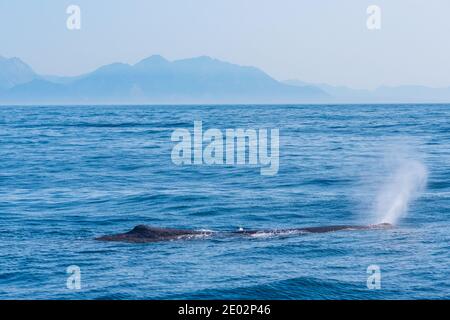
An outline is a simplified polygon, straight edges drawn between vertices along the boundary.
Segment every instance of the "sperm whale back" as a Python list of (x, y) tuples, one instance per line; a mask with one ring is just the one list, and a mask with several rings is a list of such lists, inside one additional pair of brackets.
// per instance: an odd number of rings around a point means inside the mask
[(144, 225), (138, 225), (131, 230), (125, 233), (116, 234), (103, 236), (96, 239), (96, 240), (109, 241), (139, 242), (152, 242), (169, 240), (178, 239), (188, 236), (196, 235), (202, 233), (200, 231), (179, 229), (169, 228), (163, 228), (155, 227)]
[(206, 237), (213, 235), (230, 236), (257, 236), (263, 234), (282, 235), (286, 234), (323, 233), (348, 230), (359, 230), (382, 229), (390, 228), (393, 226), (387, 223), (383, 223), (383, 224), (364, 226), (340, 225), (285, 229), (259, 230), (244, 230), (224, 232), (218, 232), (194, 230), (169, 228), (163, 228), (144, 225), (138, 225), (128, 232), (98, 237), (96, 240), (105, 241), (133, 242), (137, 243), (148, 242), (154, 242), (176, 240), (197, 238)]

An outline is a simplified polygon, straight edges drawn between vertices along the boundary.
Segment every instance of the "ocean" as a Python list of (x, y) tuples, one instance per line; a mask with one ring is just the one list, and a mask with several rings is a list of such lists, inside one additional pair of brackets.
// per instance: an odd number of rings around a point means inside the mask
[[(450, 298), (450, 105), (249, 105), (203, 106), (0, 106), (0, 299), (446, 299)], [(279, 171), (273, 176), (261, 175), (259, 165), (175, 165), (170, 156), (175, 143), (170, 140), (174, 130), (184, 128), (193, 131), (194, 121), (202, 121), (203, 128), (258, 128), (279, 129)], [(258, 237), (212, 237), (141, 244), (95, 241), (97, 236), (128, 231), (138, 224), (215, 231), (258, 229), (270, 230), (344, 224), (375, 224), (383, 221), (394, 223), (395, 228), (384, 230), (350, 230), (319, 234), (279, 235), (268, 233)], [(70, 287), (71, 265), (78, 269), (79, 288)], [(377, 287), (367, 286), (374, 266), (377, 271)]]

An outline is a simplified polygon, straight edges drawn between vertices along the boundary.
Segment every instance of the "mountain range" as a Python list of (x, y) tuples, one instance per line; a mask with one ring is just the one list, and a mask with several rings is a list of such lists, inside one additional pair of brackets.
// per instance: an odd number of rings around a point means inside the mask
[(170, 61), (158, 55), (153, 55), (133, 65), (121, 63), (115, 63), (103, 66), (91, 72), (73, 77), (39, 75), (29, 66), (18, 58), (5, 58), (0, 56), (0, 105), (15, 104), (111, 104), (230, 103), (362, 103), (381, 102), (385, 103), (396, 102), (450, 102), (450, 88), (433, 88), (418, 86), (380, 87), (374, 90), (358, 90), (347, 87), (308, 83), (298, 80), (278, 81), (258, 68), (233, 64), (204, 56), (180, 60)]
[(90, 103), (107, 104), (150, 103), (285, 103), (303, 101), (317, 101), (329, 97), (325, 92), (315, 86), (294, 86), (277, 81), (257, 68), (237, 65), (210, 58), (205, 56), (171, 62), (158, 55), (154, 55), (133, 65), (118, 63), (103, 66), (92, 72), (75, 77), (63, 77), (38, 75), (28, 66), (17, 58), (8, 59), (2, 58), (0, 65), (0, 104), (15, 103), (57, 103), (84, 104)]

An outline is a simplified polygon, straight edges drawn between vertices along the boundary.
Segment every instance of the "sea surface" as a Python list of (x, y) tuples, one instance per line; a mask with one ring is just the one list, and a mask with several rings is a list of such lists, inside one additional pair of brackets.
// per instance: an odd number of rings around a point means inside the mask
[[(0, 106), (0, 299), (362, 299), (450, 299), (450, 105), (297, 105), (168, 106)], [(171, 133), (178, 128), (193, 130), (194, 120), (202, 120), (204, 129), (251, 128), (276, 128), (280, 130), (280, 169), (276, 176), (261, 176), (259, 166), (200, 165), (179, 167), (171, 161)], [(269, 233), (259, 237), (214, 237), (143, 244), (101, 242), (93, 239), (102, 235), (128, 231), (137, 224), (218, 231), (245, 229), (274, 229), (345, 224), (370, 224), (380, 222), (386, 213), (379, 208), (394, 208), (396, 226), (387, 230), (344, 231), (328, 233), (279, 236)], [(81, 289), (67, 288), (67, 267), (77, 265), (81, 272)], [(372, 290), (367, 286), (369, 265), (379, 269), (379, 286)]]

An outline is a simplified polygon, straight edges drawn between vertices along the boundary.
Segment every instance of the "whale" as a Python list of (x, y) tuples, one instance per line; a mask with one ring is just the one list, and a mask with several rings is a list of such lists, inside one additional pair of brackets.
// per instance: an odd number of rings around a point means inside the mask
[(250, 229), (248, 230), (242, 229), (231, 231), (194, 230), (190, 229), (164, 228), (145, 225), (138, 225), (128, 232), (101, 236), (94, 240), (103, 241), (118, 242), (141, 243), (169, 241), (178, 240), (203, 239), (213, 237), (254, 237), (277, 236), (286, 236), (310, 234), (327, 233), (341, 231), (388, 229), (394, 226), (386, 222), (372, 225), (340, 225), (320, 226), (284, 229), (264, 229), (256, 230)]

